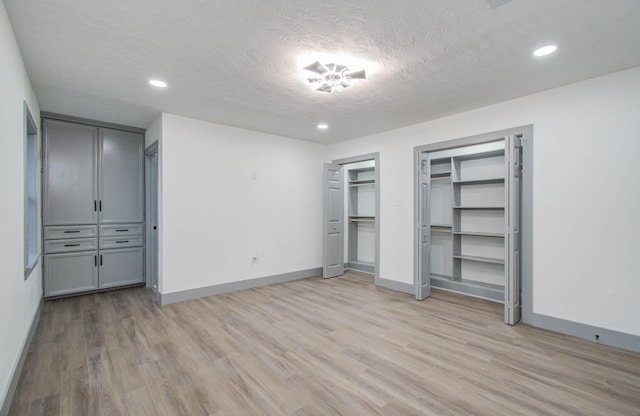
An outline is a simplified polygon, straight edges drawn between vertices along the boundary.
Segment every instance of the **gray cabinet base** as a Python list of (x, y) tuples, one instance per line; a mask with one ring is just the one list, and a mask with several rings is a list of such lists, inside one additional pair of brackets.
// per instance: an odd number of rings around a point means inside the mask
[(98, 289), (98, 280), (97, 251), (90, 251), (86, 252), (78, 252), (55, 254), (48, 254), (44, 256), (45, 297), (74, 294), (74, 293), (94, 290)]

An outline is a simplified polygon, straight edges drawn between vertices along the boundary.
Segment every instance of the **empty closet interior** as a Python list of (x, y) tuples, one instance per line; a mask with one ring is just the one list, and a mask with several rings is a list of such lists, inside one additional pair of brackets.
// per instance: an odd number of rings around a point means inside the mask
[(456, 292), (500, 302), (505, 304), (505, 322), (513, 324), (519, 320), (519, 306), (520, 166), (520, 136), (507, 136), (488, 142), (425, 152), (421, 155), (421, 180), (422, 270), (424, 282), (427, 286)]
[(348, 224), (345, 231), (344, 258), (347, 259), (346, 267), (350, 269), (375, 274), (376, 246), (376, 172), (375, 159), (343, 165), (345, 182), (345, 224)]

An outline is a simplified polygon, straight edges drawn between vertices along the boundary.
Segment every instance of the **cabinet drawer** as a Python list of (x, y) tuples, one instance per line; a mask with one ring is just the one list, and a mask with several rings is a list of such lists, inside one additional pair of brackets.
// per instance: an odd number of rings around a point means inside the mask
[(97, 250), (97, 238), (79, 238), (77, 239), (72, 239), (50, 240), (44, 242), (44, 250), (45, 254), (54, 253), (71, 252), (80, 251)]
[(123, 224), (119, 225), (100, 225), (100, 237), (114, 236), (118, 236), (143, 235), (143, 224)]
[(59, 239), (80, 238), (97, 237), (97, 225), (79, 225), (77, 226), (54, 226), (44, 227), (44, 240)]
[(124, 236), (104, 237), (100, 238), (100, 249), (122, 248), (127, 247), (131, 247), (142, 246), (143, 243), (142, 236), (138, 235), (139, 236)]

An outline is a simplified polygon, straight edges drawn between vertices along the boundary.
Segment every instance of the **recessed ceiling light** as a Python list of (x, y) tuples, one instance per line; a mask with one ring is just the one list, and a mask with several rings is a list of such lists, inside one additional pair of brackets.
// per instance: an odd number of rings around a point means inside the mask
[(557, 46), (552, 44), (551, 45), (547, 45), (539, 48), (534, 51), (533, 54), (534, 56), (539, 57), (545, 56), (553, 53), (557, 50)]
[(329, 128), (328, 124), (324, 123), (319, 123), (317, 126), (317, 128), (322, 130), (327, 129)]
[(149, 80), (149, 82), (150, 85), (160, 88), (165, 88), (167, 87), (167, 83), (163, 81), (157, 79), (153, 79)]

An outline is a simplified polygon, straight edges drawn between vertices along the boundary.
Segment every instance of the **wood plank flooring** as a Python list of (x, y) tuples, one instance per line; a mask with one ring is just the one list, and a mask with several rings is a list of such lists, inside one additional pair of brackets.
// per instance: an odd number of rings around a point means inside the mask
[(16, 415), (403, 415), (640, 415), (640, 355), (523, 325), (512, 327), (502, 324), (502, 305), (435, 290), (430, 299), (418, 303), (413, 297), (373, 286), (372, 277), (351, 272), (342, 277), (327, 280), (313, 278), (158, 307), (149, 289), (137, 288), (45, 302), (40, 322), (9, 414)]

